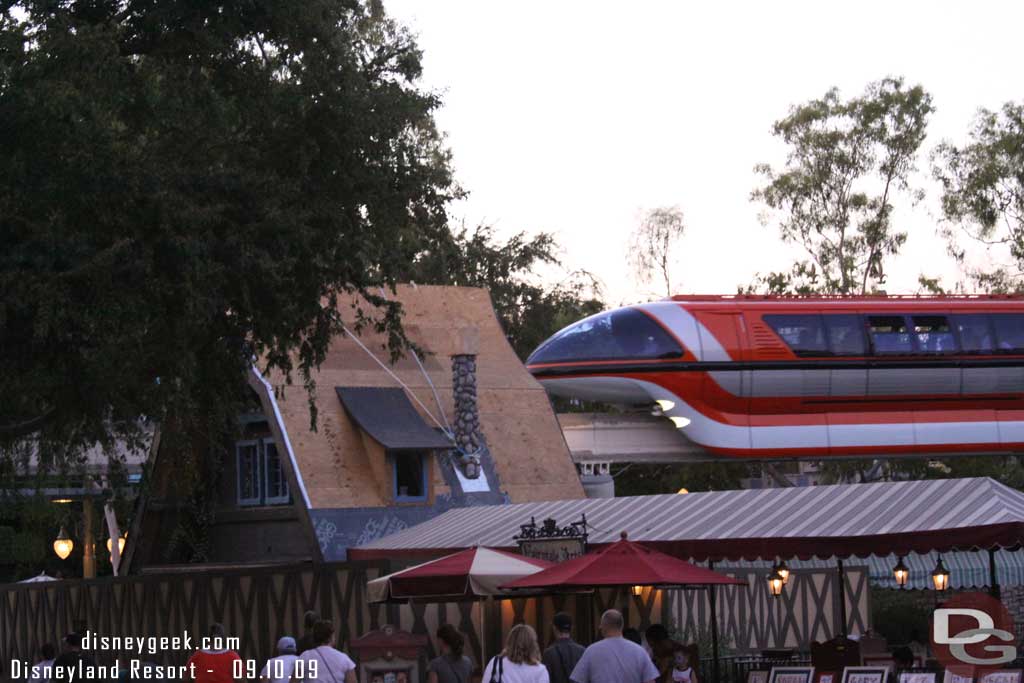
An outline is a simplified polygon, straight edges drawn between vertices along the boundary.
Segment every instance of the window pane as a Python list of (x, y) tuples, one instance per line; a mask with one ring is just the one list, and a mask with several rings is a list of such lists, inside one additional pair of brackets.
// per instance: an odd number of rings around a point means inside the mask
[(1024, 315), (1012, 314), (992, 314), (992, 320), (994, 325), (996, 338), (998, 342), (998, 351), (1005, 353), (1024, 353)]
[(683, 352), (678, 343), (654, 320), (639, 310), (626, 308), (591, 316), (557, 333), (538, 348), (528, 359), (528, 364), (594, 360), (614, 360), (671, 358), (680, 356)]
[(823, 316), (823, 321), (827, 332), (829, 349), (834, 356), (866, 356), (865, 344), (861, 319), (859, 315), (851, 314), (828, 314)]
[(994, 352), (995, 347), (989, 315), (984, 314), (954, 315), (955, 324), (960, 337), (961, 348), (964, 353), (989, 354)]
[(828, 347), (820, 315), (766, 315), (762, 317), (797, 356), (803, 356), (807, 357), (828, 355)]
[(265, 497), (268, 502), (279, 502), (288, 500), (288, 488), (281, 461), (275, 443), (269, 440), (264, 442), (265, 454), (265, 466), (266, 476)]
[(913, 345), (911, 335), (906, 323), (906, 319), (902, 316), (868, 316), (868, 327), (873, 347), (875, 353), (880, 355), (893, 354), (907, 354), (913, 352)]
[(955, 339), (948, 318), (944, 316), (913, 316), (912, 321), (917, 344), (918, 353), (939, 354), (955, 353), (957, 349)]
[(258, 504), (260, 500), (259, 484), (260, 480), (260, 465), (258, 449), (258, 443), (245, 443), (236, 445), (236, 458), (238, 473), (238, 499), (241, 504)]
[(395, 489), (396, 497), (403, 498), (423, 498), (426, 494), (424, 488), (424, 457), (422, 453), (416, 452), (412, 453), (396, 453), (394, 457), (395, 469)]

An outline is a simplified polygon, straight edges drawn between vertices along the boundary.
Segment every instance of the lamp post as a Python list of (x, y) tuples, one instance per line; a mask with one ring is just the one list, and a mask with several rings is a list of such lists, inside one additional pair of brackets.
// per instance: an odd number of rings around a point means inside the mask
[[(82, 517), (79, 538), (82, 550), (82, 576), (86, 579), (96, 578), (97, 573), (96, 552), (96, 543), (94, 531), (95, 520), (93, 495), (88, 488), (84, 493), (78, 492), (74, 493), (74, 498), (63, 497), (50, 499), (54, 504), (69, 504), (80, 500), (82, 505)], [(67, 534), (66, 530), (62, 525), (60, 533), (53, 543), (54, 552), (63, 560), (69, 556), (75, 544)]]
[(784, 585), (788, 584), (788, 580), (790, 576), (790, 570), (786, 564), (784, 560), (782, 560), (776, 565), (775, 571), (781, 576)]
[(778, 570), (778, 567), (774, 567), (768, 578), (769, 593), (774, 597), (777, 597), (781, 595), (783, 588), (785, 584), (785, 580)]
[(900, 557), (893, 569), (893, 574), (896, 582), (899, 588), (902, 589), (906, 586), (909, 578), (909, 571), (903, 561), (903, 557)]
[(949, 571), (945, 568), (940, 554), (935, 568), (932, 573), (932, 579), (934, 587), (936, 591), (944, 591), (947, 589), (949, 581)]
[(58, 535), (52, 544), (55, 553), (61, 560), (65, 560), (71, 553), (74, 547), (73, 541), (68, 535), (64, 526), (62, 525)]
[[(119, 553), (123, 553), (124, 548), (126, 543), (126, 533), (125, 536), (118, 537), (117, 541), (118, 545), (118, 549)], [(111, 538), (107, 538), (106, 545), (108, 553), (113, 553), (113, 543)]]

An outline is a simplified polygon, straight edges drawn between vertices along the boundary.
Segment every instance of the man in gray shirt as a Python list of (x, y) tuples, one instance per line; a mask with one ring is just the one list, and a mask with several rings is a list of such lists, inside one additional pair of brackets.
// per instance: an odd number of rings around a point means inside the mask
[(603, 639), (589, 646), (572, 672), (570, 678), (573, 683), (655, 683), (660, 675), (644, 648), (622, 637), (624, 622), (622, 614), (616, 610), (608, 610), (602, 615), (600, 627)]

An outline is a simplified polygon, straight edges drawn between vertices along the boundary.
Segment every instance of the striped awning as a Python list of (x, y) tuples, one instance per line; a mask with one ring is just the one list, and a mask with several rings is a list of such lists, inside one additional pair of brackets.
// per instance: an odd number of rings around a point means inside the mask
[(503, 548), (514, 547), (513, 537), (529, 519), (553, 518), (560, 524), (568, 524), (586, 514), (591, 544), (612, 543), (624, 529), (630, 538), (683, 558), (703, 559), (820, 558), (939, 552), (993, 548), (1018, 548), (1024, 543), (1024, 493), (987, 478), (973, 478), (839, 485), (557, 501), (453, 509), (433, 519), (349, 551), (350, 558), (363, 559), (434, 554), (480, 545)]
[[(949, 584), (952, 589), (978, 589), (990, 587), (991, 581), (989, 555), (988, 551), (956, 551), (942, 554), (943, 563), (950, 573)], [(1024, 585), (1024, 551), (999, 550), (995, 553), (996, 579), (997, 586), (1007, 587)], [(933, 586), (931, 576), (938, 558), (938, 553), (924, 554), (912, 553), (901, 558), (909, 571), (908, 582), (904, 589), (922, 589), (931, 590)], [(874, 556), (863, 559), (849, 560), (848, 566), (867, 566), (870, 584), (882, 588), (898, 589), (892, 570), (900, 558), (894, 554), (882, 557)], [(836, 559), (814, 559), (804, 560), (794, 559), (786, 561), (791, 570), (804, 569), (834, 571), (836, 567)], [(758, 561), (727, 562), (715, 564), (715, 570), (724, 572), (740, 569), (763, 569), (767, 575), (775, 561)]]

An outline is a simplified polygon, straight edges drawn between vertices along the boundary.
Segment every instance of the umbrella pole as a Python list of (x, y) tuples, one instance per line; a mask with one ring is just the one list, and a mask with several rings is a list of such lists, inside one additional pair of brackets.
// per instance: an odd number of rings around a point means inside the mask
[[(712, 584), (709, 588), (710, 620), (711, 631), (713, 667), (713, 683), (719, 683), (720, 679), (719, 649), (716, 590), (716, 586)], [(714, 570), (714, 564), (712, 560), (708, 561), (709, 570)]]
[(848, 636), (847, 627), (846, 597), (845, 586), (845, 576), (843, 560), (837, 558), (838, 601), (839, 611), (839, 632), (844, 639)]
[(485, 668), (487, 663), (485, 637), (486, 637), (485, 620), (485, 602), (486, 598), (482, 598), (478, 601), (480, 629), (480, 662), (479, 662), (481, 673)]

